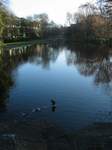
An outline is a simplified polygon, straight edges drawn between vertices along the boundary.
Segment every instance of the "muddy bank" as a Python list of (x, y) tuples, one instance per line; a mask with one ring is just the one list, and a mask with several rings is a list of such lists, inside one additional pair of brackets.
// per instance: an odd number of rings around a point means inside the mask
[(47, 122), (48, 121), (33, 121), (29, 122), (25, 121), (14, 121), (12, 122), (0, 122), (0, 150), (63, 150), (61, 149), (66, 150), (73, 149), (73, 147), (69, 141), (64, 131), (61, 129), (52, 124)]
[(104, 124), (99, 123), (81, 130), (74, 134), (69, 134), (67, 133), (62, 129), (53, 124), (46, 121), (12, 121), (10, 122), (0, 122), (0, 150), (111, 150), (112, 148), (112, 124), (110, 123), (102, 123)]

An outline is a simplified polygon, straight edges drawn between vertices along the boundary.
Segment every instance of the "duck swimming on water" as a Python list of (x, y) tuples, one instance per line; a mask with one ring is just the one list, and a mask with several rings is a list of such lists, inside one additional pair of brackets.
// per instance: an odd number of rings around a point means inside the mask
[(52, 105), (56, 105), (56, 101), (55, 98), (52, 98), (51, 101)]

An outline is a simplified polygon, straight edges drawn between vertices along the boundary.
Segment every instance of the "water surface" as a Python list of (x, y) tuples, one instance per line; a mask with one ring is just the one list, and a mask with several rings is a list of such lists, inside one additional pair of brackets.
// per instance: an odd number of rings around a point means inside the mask
[[(0, 62), (1, 70), (0, 81), (1, 85), (0, 90), (0, 116), (1, 120), (4, 119), (35, 119), (37, 120), (46, 119), (55, 123), (60, 126), (66, 128), (64, 129), (76, 130), (97, 122), (112, 122), (112, 59), (111, 50), (103, 49), (90, 48), (81, 46), (65, 45), (61, 45), (55, 42), (53, 43), (43, 43), (30, 45), (26, 45), (17, 47), (1, 49), (0, 52)], [(51, 99), (54, 99), (56, 103), (56, 107), (52, 106)], [(38, 107), (38, 111), (34, 110)]]

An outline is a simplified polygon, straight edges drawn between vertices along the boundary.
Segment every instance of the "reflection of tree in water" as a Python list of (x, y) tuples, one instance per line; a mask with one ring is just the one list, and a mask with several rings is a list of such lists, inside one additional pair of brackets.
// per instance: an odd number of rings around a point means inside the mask
[(29, 62), (34, 64), (44, 66), (42, 67), (47, 68), (50, 64), (51, 62), (55, 62), (59, 54), (59, 50), (61, 49), (54, 49), (54, 47), (49, 47), (49, 44), (47, 43), (43, 44), (39, 43), (41, 44), (36, 44), (32, 45), (19, 47), (9, 49), (3, 53), (5, 53), (4, 55), (6, 56), (7, 55), (9, 59), (8, 58), (9, 64), (11, 64), (12, 67), (14, 63), (14, 67), (15, 67), (23, 63)]
[(98, 67), (99, 67), (97, 70), (95, 79), (95, 83), (98, 83), (96, 84), (101, 83), (110, 83), (112, 79), (112, 62), (110, 62), (109, 58), (108, 60), (104, 59)]
[(68, 48), (71, 49), (68, 53), (67, 51), (67, 63), (70, 64), (75, 64), (77, 68), (80, 73), (81, 74), (85, 76), (94, 76), (94, 81), (96, 85), (101, 85), (107, 89), (111, 89), (110, 86), (112, 86), (111, 81), (112, 83), (112, 69), (111, 54), (111, 50), (110, 50), (103, 48), (94, 48), (86, 47), (86, 48), (82, 46), (83, 47), (76, 47), (74, 48), (73, 46)]
[(35, 54), (33, 58), (29, 60), (31, 61), (31, 62), (36, 64), (39, 65), (40, 65), (44, 68), (49, 68), (49, 66), (51, 62), (55, 62), (59, 54), (59, 50), (58, 49), (54, 49), (54, 48), (48, 46), (48, 44), (42, 45), (44, 44), (40, 45), (42, 44), (38, 45), (35, 47)]
[[(68, 52), (66, 52), (70, 55), (67, 55), (67, 62), (75, 65), (80, 73), (81, 75), (88, 76), (93, 76), (95, 85), (96, 85), (102, 89), (104, 94), (108, 96), (109, 96), (110, 100), (110, 104), (109, 107), (111, 108), (106, 111), (98, 111), (95, 117), (97, 123), (98, 122), (111, 122), (112, 120), (112, 50), (110, 49), (105, 48), (101, 48), (87, 49), (89, 48), (85, 49), (82, 45), (82, 50), (80, 47), (76, 47), (68, 48), (71, 50)], [(74, 58), (72, 59), (71, 59), (72, 57)], [(72, 56), (76, 56), (74, 57)]]
[(54, 49), (53, 47), (49, 47), (48, 44), (48, 43), (44, 44), (41, 44), (27, 45), (10, 48), (7, 47), (3, 49), (4, 48), (0, 48), (0, 111), (5, 111), (6, 107), (7, 99), (9, 95), (9, 91), (12, 86), (13, 86), (14, 82), (14, 77), (12, 73), (12, 71), (18, 67), (18, 66), (27, 62), (33, 63), (34, 64), (43, 66), (44, 68), (48, 68), (49, 64), (50, 66), (51, 60), (52, 62), (56, 61), (57, 57), (58, 57), (59, 51), (58, 49)]
[(56, 61), (60, 51), (61, 51), (61, 48), (60, 47), (62, 46), (61, 43), (60, 43), (57, 41), (49, 41), (43, 44), (37, 44), (35, 48), (35, 53), (36, 51), (35, 55), (32, 60), (33, 64), (35, 62), (36, 64), (40, 64), (42, 67), (47, 69), (48, 67), (49, 69), (50, 64)]
[(13, 83), (11, 76), (10, 71), (8, 67), (8, 63), (6, 63), (8, 62), (4, 63), (4, 59), (5, 59), (2, 54), (3, 54), (3, 50), (1, 47), (0, 52), (0, 111), (4, 111), (6, 108), (6, 99), (7, 99), (10, 87), (14, 84)]

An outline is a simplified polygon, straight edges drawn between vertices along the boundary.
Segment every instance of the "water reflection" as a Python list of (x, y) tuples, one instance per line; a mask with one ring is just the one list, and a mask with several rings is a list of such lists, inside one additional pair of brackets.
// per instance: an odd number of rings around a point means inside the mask
[(94, 81), (95, 85), (105, 87), (106, 90), (111, 90), (110, 93), (112, 90), (112, 56), (112, 49), (110, 49), (103, 47), (92, 47), (90, 44), (89, 46), (87, 45), (82, 46), (78, 45), (69, 45), (68, 48), (71, 51), (68, 51), (66, 57), (68, 66), (69, 65), (71, 64), (77, 66), (77, 69), (81, 75), (86, 76), (92, 76), (94, 77)]
[(8, 60), (7, 62), (8, 58), (7, 60), (7, 56), (8, 55), (4, 56), (4, 52), (2, 47), (0, 47), (0, 111), (5, 111), (6, 109), (6, 102), (7, 98), (9, 95), (9, 89), (13, 84), (13, 80), (11, 76), (11, 69), (10, 71)]
[[(111, 96), (112, 88), (112, 53), (111, 49), (108, 49), (103, 47), (97, 48), (93, 46), (89, 46), (87, 45), (81, 46), (77, 44), (73, 44), (57, 42), (56, 41), (52, 42), (46, 41), (48, 42), (44, 42), (31, 45), (26, 45), (9, 48), (7, 47), (3, 49), (2, 47), (0, 50), (0, 111), (6, 111), (8, 101), (7, 101), (10, 91), (11, 88), (14, 88), (16, 78), (14, 72), (21, 66), (25, 64), (31, 64), (36, 66), (36, 67), (40, 66), (43, 70), (52, 70), (52, 64), (56, 64), (60, 54), (66, 54), (59, 58), (63, 60), (58, 62), (58, 67), (62, 66), (64, 60), (64, 64), (65, 70), (61, 71), (61, 69), (58, 70), (59, 74), (54, 75), (56, 74), (55, 73), (51, 74), (55, 76), (46, 77), (49, 81), (50, 83), (50, 78), (52, 78), (53, 82), (51, 82), (51, 86), (54, 86), (50, 87), (46, 85), (42, 85), (43, 89), (45, 86), (44, 93), (46, 89), (47, 96), (48, 93), (53, 94), (50, 92), (54, 92), (54, 97), (55, 95), (55, 91), (59, 88), (65, 92), (61, 100), (63, 100), (64, 95), (67, 97), (67, 91), (69, 94), (70, 92), (69, 97), (73, 96), (73, 100), (76, 95), (74, 97), (73, 93), (74, 89), (77, 90), (77, 86), (73, 85), (69, 86), (69, 82), (72, 83), (73, 78), (69, 78), (72, 80), (68, 80), (68, 87), (72, 88), (70, 90), (65, 87), (65, 86), (60, 84), (61, 80), (63, 80), (62, 84), (64, 84), (67, 77), (65, 78), (64, 76), (67, 71), (72, 64), (72, 69), (76, 68), (79, 74), (84, 77), (92, 77), (93, 81), (93, 83), (97, 86), (101, 87), (105, 91), (107, 95)], [(50, 108), (52, 112), (57, 112), (57, 109), (55, 105), (52, 105)], [(75, 73), (76, 72), (73, 73), (72, 71), (72, 74), (68, 74), (74, 77)], [(64, 77), (59, 80), (59, 75)], [(37, 85), (33, 85), (35, 91), (35, 87)], [(51, 89), (49, 92), (47, 88)], [(63, 58), (65, 55), (65, 60)], [(62, 96), (61, 94), (58, 96)], [(39, 98), (43, 96), (41, 94), (41, 96)], [(56, 82), (53, 81), (55, 80), (56, 80)], [(53, 91), (52, 88), (55, 90)], [(48, 97), (45, 98), (48, 99)], [(85, 97), (82, 98), (85, 99)], [(56, 84), (55, 86), (54, 83)], [(27, 94), (29, 93), (24, 93)]]
[[(21, 65), (28, 62), (28, 63), (32, 63), (37, 65), (41, 65), (43, 69), (49, 69), (49, 66), (51, 62), (55, 62), (61, 50), (59, 47), (59, 42), (58, 44), (54, 42), (52, 43), (47, 43), (49, 42), (42, 44), (26, 45), (15, 47), (11, 47), (13, 48), (5, 47), (7, 48), (0, 47), (0, 111), (5, 111), (6, 109), (7, 99), (9, 95), (9, 92), (10, 88), (14, 86), (14, 78), (13, 70), (16, 70), (17, 67)], [(52, 110), (55, 111), (55, 109), (56, 108), (52, 107)]]
[[(67, 64), (69, 65), (71, 64), (77, 66), (77, 68), (81, 75), (86, 76), (94, 76), (94, 82), (97, 86), (102, 84), (107, 86), (107, 89), (110, 84), (111, 84), (112, 78), (112, 51), (105, 48), (99, 48), (88, 46), (82, 46), (71, 43), (67, 45), (66, 56)], [(6, 78), (11, 78), (11, 71), (19, 65), (20, 65), (26, 62), (32, 63), (37, 65), (41, 65), (44, 68), (48, 69), (51, 62), (55, 62), (57, 59), (59, 54), (63, 49), (62, 45), (58, 42), (52, 42), (48, 43), (48, 42), (43, 44), (43, 43), (32, 45), (31, 45), (16, 47), (10, 49), (6, 48), (5, 50), (1, 48), (0, 51), (0, 66), (1, 75), (4, 77), (0, 77), (2, 83), (3, 80), (7, 81)], [(1, 84), (1, 92), (3, 89), (3, 84)]]
[(52, 60), (53, 63), (54, 62), (55, 62), (59, 54), (60, 48), (49, 47), (49, 44), (45, 44), (47, 43), (43, 44), (39, 44), (23, 46), (12, 48), (11, 49), (7, 48), (3, 50), (0, 51), (0, 56), (4, 57), (5, 60), (8, 65), (9, 69), (12, 68), (13, 70), (13, 66), (15, 69), (16, 67), (17, 66), (26, 62), (33, 63), (38, 65), (42, 65), (42, 67), (47, 68)]
[(48, 47), (50, 46), (47, 44), (42, 44), (38, 45), (35, 45), (35, 48), (33, 49), (35, 53), (35, 54), (31, 59), (30, 57), (30, 62), (35, 64), (40, 65), (44, 68), (48, 69), (51, 62), (55, 62), (59, 54), (60, 49), (56, 49), (52, 47)]

